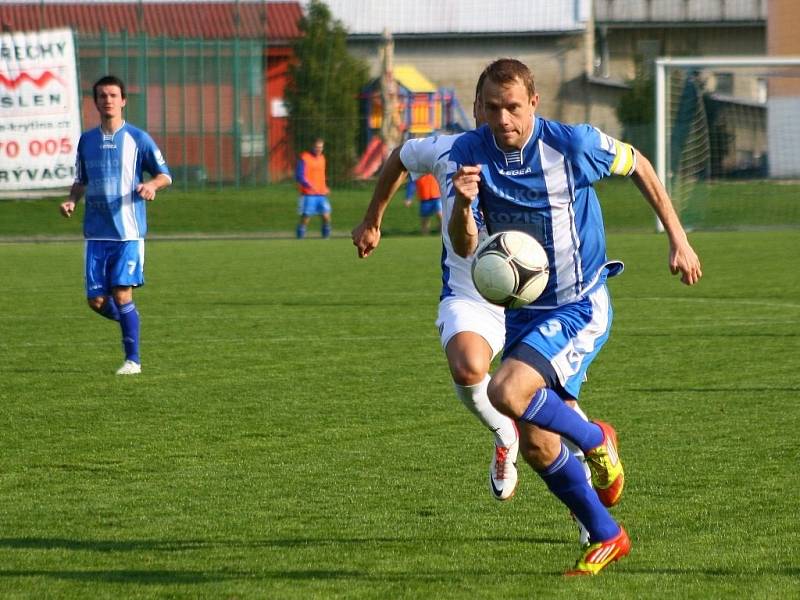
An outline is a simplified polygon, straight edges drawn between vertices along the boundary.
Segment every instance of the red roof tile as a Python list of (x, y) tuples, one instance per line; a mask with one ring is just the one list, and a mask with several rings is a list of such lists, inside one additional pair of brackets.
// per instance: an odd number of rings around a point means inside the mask
[(103, 30), (111, 34), (125, 30), (133, 36), (145, 30), (150, 36), (182, 37), (211, 39), (222, 38), (266, 38), (271, 42), (283, 42), (299, 37), (298, 22), (302, 15), (302, 8), (298, 2), (238, 2), (136, 3), (102, 3), (44, 4), (3, 3), (0, 9), (0, 26), (3, 30), (22, 31), (61, 27), (73, 27), (79, 34), (98, 35)]

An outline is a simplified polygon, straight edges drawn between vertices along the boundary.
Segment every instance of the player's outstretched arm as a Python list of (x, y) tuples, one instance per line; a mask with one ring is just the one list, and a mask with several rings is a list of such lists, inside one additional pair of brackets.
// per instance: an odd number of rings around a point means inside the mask
[(481, 166), (468, 166), (464, 165), (452, 177), (452, 183), (455, 196), (453, 209), (448, 226), (448, 231), (454, 249), (457, 254), (465, 258), (473, 254), (478, 244), (479, 231), (472, 212), (472, 202), (478, 196)]
[(362, 222), (351, 231), (352, 242), (356, 246), (359, 258), (367, 258), (379, 244), (381, 235), (380, 228), (385, 211), (396, 192), (407, 176), (407, 171), (400, 158), (401, 146), (392, 151), (382, 168), (374, 189), (371, 201)]
[(70, 218), (74, 212), (77, 204), (83, 196), (85, 190), (85, 186), (79, 183), (73, 183), (73, 184), (70, 190), (68, 200), (60, 204), (59, 208), (62, 215), (67, 218)]
[(657, 175), (649, 160), (637, 150), (636, 165), (635, 170), (631, 177), (662, 223), (669, 240), (670, 247), (669, 268), (673, 274), (681, 273), (681, 281), (687, 285), (694, 285), (702, 276), (701, 264), (697, 255), (689, 243), (685, 232), (667, 192)]

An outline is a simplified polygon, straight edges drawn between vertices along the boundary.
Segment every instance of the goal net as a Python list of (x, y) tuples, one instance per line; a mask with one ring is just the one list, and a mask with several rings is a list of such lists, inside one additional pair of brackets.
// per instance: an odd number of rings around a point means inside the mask
[(694, 229), (732, 229), (800, 227), (800, 58), (757, 57), (737, 58), (698, 58), (664, 58), (656, 60), (656, 169), (668, 190), (685, 226)]

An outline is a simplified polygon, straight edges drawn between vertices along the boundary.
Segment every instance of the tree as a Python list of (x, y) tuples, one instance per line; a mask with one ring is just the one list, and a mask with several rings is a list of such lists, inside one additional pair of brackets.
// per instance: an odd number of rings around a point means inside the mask
[(650, 157), (654, 156), (655, 144), (654, 138), (655, 118), (654, 110), (655, 104), (655, 89), (653, 77), (650, 71), (638, 64), (636, 78), (630, 82), (630, 88), (622, 94), (617, 109), (617, 116), (623, 126), (623, 138), (641, 150), (645, 155)]
[(312, 0), (307, 7), (307, 14), (300, 20), (299, 27), (303, 34), (294, 45), (296, 60), (289, 68), (289, 79), (285, 97), (289, 113), (289, 129), (296, 153), (308, 148), (316, 137), (324, 138), (329, 175), (332, 182), (340, 182), (349, 178), (349, 174), (356, 161), (360, 125), (358, 95), (368, 80), (368, 68), (365, 62), (350, 55), (346, 46), (347, 33), (339, 20), (334, 20), (328, 7), (319, 0)]

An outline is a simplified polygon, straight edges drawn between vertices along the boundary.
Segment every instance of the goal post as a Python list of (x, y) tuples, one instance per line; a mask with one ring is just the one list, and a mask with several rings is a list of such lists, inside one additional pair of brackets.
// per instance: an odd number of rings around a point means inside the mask
[(692, 229), (727, 229), (800, 227), (800, 57), (749, 56), (745, 57), (662, 57), (655, 60), (655, 166), (658, 175), (667, 188), (685, 225)]

